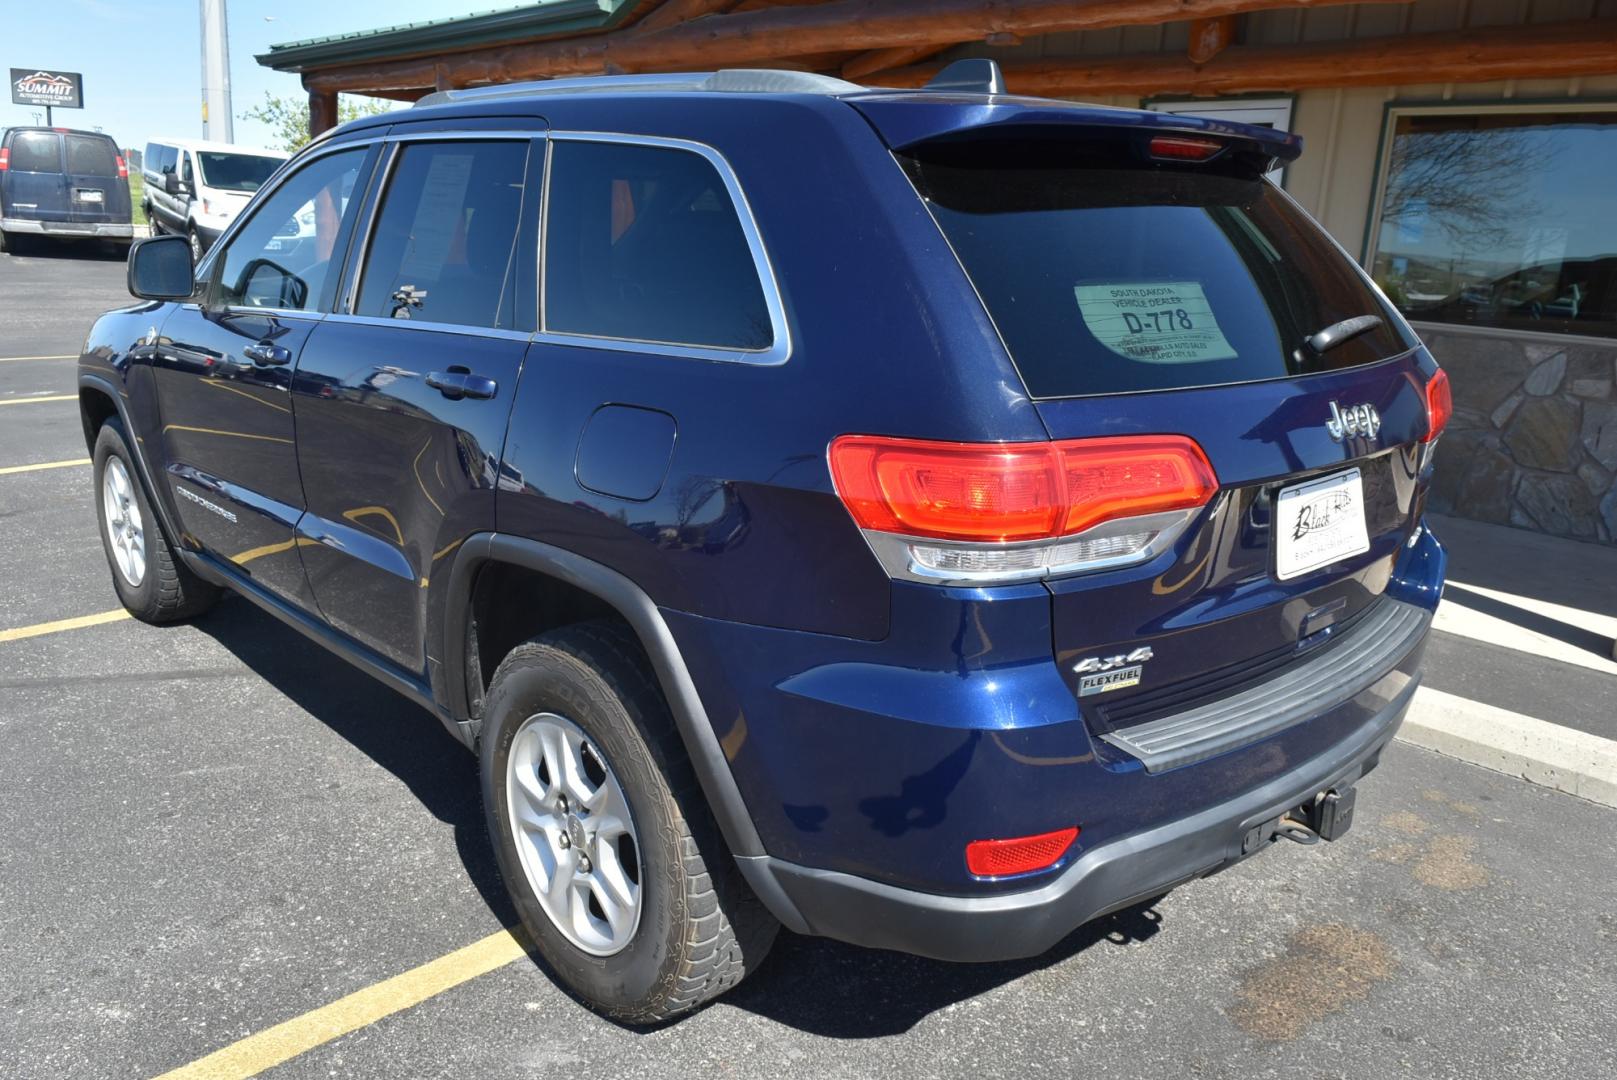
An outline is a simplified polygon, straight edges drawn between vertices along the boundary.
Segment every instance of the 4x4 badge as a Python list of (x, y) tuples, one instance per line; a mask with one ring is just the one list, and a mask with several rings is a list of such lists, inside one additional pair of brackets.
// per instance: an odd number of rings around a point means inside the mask
[(1141, 646), (1128, 653), (1104, 657), (1089, 657), (1078, 662), (1074, 667), (1074, 671), (1081, 676), (1078, 691), (1080, 697), (1094, 695), (1137, 685), (1141, 679), (1143, 663), (1152, 659), (1154, 653), (1150, 646)]
[(1381, 425), (1381, 419), (1378, 412), (1373, 405), (1367, 404), (1352, 405), (1343, 410), (1334, 399), (1330, 404), (1331, 416), (1326, 422), (1326, 427), (1333, 440), (1340, 442), (1349, 434), (1374, 438)]

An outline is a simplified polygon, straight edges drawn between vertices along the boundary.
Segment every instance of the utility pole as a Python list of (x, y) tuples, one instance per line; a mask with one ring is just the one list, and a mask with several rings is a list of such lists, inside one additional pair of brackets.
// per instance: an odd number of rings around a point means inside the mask
[(199, 0), (202, 56), (202, 114), (204, 138), (233, 143), (233, 114), (231, 98), (226, 0)]

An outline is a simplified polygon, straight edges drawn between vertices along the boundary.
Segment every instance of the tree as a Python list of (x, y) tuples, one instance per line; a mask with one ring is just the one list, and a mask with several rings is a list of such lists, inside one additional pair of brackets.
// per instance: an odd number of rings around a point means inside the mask
[[(265, 102), (243, 112), (244, 118), (259, 121), (273, 127), (282, 148), (290, 152), (298, 150), (310, 140), (308, 99), (295, 96), (282, 97), (265, 92)], [(390, 110), (391, 103), (375, 99), (338, 95), (338, 123), (344, 123), (361, 117), (374, 115)]]

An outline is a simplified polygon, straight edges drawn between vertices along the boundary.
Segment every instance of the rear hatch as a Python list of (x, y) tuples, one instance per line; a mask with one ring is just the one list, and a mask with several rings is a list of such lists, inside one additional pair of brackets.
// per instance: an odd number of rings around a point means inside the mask
[[(1296, 156), (1296, 140), (1237, 126), (1192, 123), (1175, 132), (1153, 117), (1129, 126), (1121, 113), (1100, 124), (1021, 122), (922, 135), (895, 150), (984, 301), (1052, 439), (1169, 434), (1194, 438), (1214, 468), (1219, 489), (1164, 555), (1124, 569), (1051, 577), (1054, 651), (1092, 729), (1101, 734), (1197, 707), (1271, 677), (1373, 616), (1401, 549), (1419, 522), (1429, 426), (1426, 385), (1436, 368), (1406, 325), (1337, 246), (1263, 174), (1274, 161)], [(1342, 341), (1314, 337), (1332, 326)]]
[(61, 136), (52, 130), (15, 130), (10, 133), (5, 148), (5, 168), (0, 171), (0, 214), (10, 218), (33, 220), (64, 220), (68, 212), (61, 154)]

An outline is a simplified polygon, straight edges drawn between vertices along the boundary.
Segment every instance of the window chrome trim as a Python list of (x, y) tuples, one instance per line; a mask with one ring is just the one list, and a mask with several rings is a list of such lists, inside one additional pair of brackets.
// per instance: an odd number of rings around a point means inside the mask
[(344, 312), (327, 315), (325, 320), (337, 324), (368, 325), (446, 333), (528, 342), (535, 336), (532, 332), (474, 325), (407, 319), (398, 319)]
[(777, 276), (758, 228), (753, 210), (730, 164), (716, 148), (694, 140), (657, 136), (590, 131), (552, 131), (545, 134), (548, 141), (588, 142), (653, 147), (695, 153), (709, 162), (724, 183), (748, 246), (771, 323), (772, 345), (756, 350), (688, 343), (653, 341), (548, 330), (544, 283), (546, 275), (552, 156), (547, 148), (539, 243), (540, 259), (540, 330), (533, 340), (547, 344), (669, 356), (715, 362), (776, 366), (786, 363), (792, 352), (792, 340)]
[(376, 181), (365, 194), (372, 197), (363, 223), (357, 223), (358, 235), (353, 247), (352, 272), (348, 274), (346, 282), (340, 284), (340, 293), (334, 305), (336, 314), (352, 315), (359, 293), (372, 239), (382, 203), (392, 179), (395, 166), (401, 155), (396, 145), (384, 146), (375, 171)]

